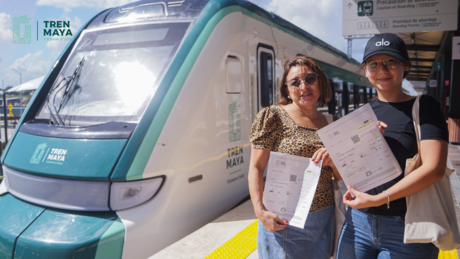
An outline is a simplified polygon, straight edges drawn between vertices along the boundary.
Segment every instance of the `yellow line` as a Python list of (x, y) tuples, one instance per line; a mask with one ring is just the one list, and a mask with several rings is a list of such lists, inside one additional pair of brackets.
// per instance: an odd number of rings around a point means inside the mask
[(257, 238), (258, 220), (256, 220), (225, 243), (209, 254), (203, 259), (218, 259), (222, 258), (237, 259), (243, 259), (249, 256), (257, 247)]
[[(248, 226), (222, 245), (205, 257), (204, 259), (218, 259), (222, 258), (237, 259), (243, 259), (249, 256), (257, 247), (257, 238), (258, 220), (256, 220)], [(458, 255), (456, 250), (447, 251), (443, 251), (439, 251), (438, 259), (459, 259)]]
[(438, 259), (458, 259), (458, 255), (456, 250), (446, 251), (442, 251), (440, 250), (439, 252)]

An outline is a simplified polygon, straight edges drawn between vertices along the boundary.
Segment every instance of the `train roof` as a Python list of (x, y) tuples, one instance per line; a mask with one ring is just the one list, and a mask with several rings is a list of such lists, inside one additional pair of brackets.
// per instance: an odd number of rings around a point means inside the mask
[(362, 64), (354, 59), (349, 59), (346, 54), (325, 42), (321, 40), (272, 12), (269, 12), (254, 4), (245, 0), (192, 0), (166, 1), (144, 0), (106, 10), (99, 15), (88, 25), (88, 29), (111, 26), (111, 25), (131, 22), (151, 20), (177, 20), (191, 19), (199, 22), (202, 11), (206, 12), (205, 5), (211, 5), (215, 8), (222, 9), (232, 6), (238, 6), (242, 8), (243, 13), (249, 16), (260, 18), (266, 23), (326, 51), (354, 65), (360, 66)]

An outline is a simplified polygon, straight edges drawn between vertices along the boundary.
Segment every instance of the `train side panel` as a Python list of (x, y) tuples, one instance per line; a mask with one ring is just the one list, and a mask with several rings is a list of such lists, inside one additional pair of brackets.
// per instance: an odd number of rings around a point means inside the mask
[[(156, 197), (150, 201), (137, 207), (117, 213), (125, 224), (126, 234), (123, 253), (123, 258), (141, 258), (152, 254), (192, 232), (230, 209), (248, 195), (247, 173), (250, 155), (249, 137), (252, 120), (250, 107), (251, 95), (248, 74), (248, 41), (255, 21), (239, 12), (233, 12), (225, 17), (217, 24), (189, 74), (175, 103), (162, 132), (154, 149), (144, 172), (143, 178), (166, 175), (166, 181)], [(145, 247), (150, 247), (150, 251), (141, 251)]]

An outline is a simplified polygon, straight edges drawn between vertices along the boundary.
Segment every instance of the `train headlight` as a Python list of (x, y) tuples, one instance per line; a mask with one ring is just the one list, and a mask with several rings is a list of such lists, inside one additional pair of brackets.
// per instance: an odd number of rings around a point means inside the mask
[(164, 176), (155, 178), (137, 181), (123, 182), (116, 182), (112, 183), (111, 187), (110, 200), (110, 208), (113, 210), (121, 210), (130, 208), (141, 204), (149, 200), (157, 193), (161, 186), (164, 180)]

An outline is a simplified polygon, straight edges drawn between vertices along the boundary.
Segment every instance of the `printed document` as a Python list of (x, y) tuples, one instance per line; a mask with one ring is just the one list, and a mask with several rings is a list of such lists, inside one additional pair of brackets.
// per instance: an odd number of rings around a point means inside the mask
[(378, 120), (370, 105), (367, 104), (362, 107), (354, 111), (350, 114), (340, 119), (317, 131), (318, 134), (347, 186), (351, 186), (359, 191), (364, 192), (383, 184), (399, 176), (402, 172), (400, 167), (390, 148), (385, 140), (378, 127)]
[(308, 158), (285, 154), (275, 152), (271, 152), (267, 170), (265, 186), (263, 197), (263, 202), (266, 209), (278, 215), (281, 219), (286, 220), (293, 226), (303, 228), (305, 224), (313, 199), (321, 173), (321, 168), (322, 162), (316, 164)]

